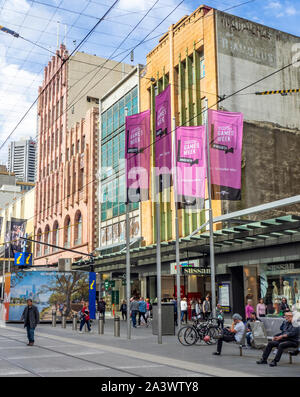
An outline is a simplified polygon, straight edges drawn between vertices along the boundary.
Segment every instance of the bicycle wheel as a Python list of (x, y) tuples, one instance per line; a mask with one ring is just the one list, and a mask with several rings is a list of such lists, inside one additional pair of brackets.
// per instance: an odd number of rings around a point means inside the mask
[(216, 344), (218, 340), (221, 335), (221, 331), (218, 327), (212, 326), (208, 328), (207, 331), (206, 335), (207, 335), (211, 338), (206, 343), (210, 345), (215, 344)]
[(189, 326), (184, 326), (186, 327), (182, 327), (178, 332), (178, 339), (181, 344), (185, 346), (189, 346), (195, 343), (196, 341), (196, 337), (197, 333), (193, 327)]

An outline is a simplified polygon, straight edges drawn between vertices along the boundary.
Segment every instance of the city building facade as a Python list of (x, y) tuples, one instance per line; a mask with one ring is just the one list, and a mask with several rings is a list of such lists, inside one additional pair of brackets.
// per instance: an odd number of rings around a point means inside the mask
[(27, 140), (23, 140), (10, 142), (9, 150), (8, 155), (8, 171), (15, 174), (17, 180), (23, 182), (35, 183), (36, 167), (36, 142), (32, 139)]
[(56, 56), (52, 58), (45, 70), (43, 85), (39, 90), (38, 115), (39, 122), (38, 131), (38, 167), (36, 193), (35, 222), (35, 233), (38, 240), (68, 249), (76, 249), (78, 254), (40, 244), (35, 246), (35, 262), (36, 266), (45, 264), (57, 265), (59, 259), (66, 259), (74, 261), (91, 252), (98, 247), (98, 215), (97, 196), (98, 182), (97, 178), (98, 166), (98, 139), (99, 117), (98, 102), (109, 88), (122, 78), (122, 74), (130, 71), (132, 66), (119, 63), (83, 53), (76, 53), (69, 59), (66, 47), (62, 44)]
[[(299, 70), (293, 67), (286, 68), (272, 80), (272, 87), (267, 79), (242, 92), (246, 95), (230, 95), (290, 63), (299, 38), (235, 16), (221, 12), (206, 6), (201, 7), (171, 26), (168, 32), (160, 38), (159, 43), (148, 55), (146, 66), (141, 74), (140, 93), (140, 112), (151, 109), (151, 142), (153, 142), (155, 115), (155, 97), (169, 85), (171, 90), (171, 115), (175, 120), (173, 127), (182, 125), (191, 126), (204, 124), (205, 99), (209, 108), (244, 113), (244, 137), (242, 163), (242, 200), (238, 202), (213, 201), (213, 216), (291, 196), (299, 191), (300, 183), (294, 159), (299, 146), (299, 120), (296, 116), (299, 108), (299, 95), (258, 96), (255, 91), (297, 88), (300, 83)], [(211, 284), (208, 247), (189, 246), (187, 237), (207, 220), (207, 209), (195, 212), (179, 208), (179, 231), (181, 239), (181, 261), (188, 265), (193, 265), (196, 270), (186, 269), (181, 278), (181, 294), (189, 297), (203, 297), (211, 292)], [(274, 257), (270, 254), (266, 261), (248, 260), (246, 255), (237, 263), (229, 263), (223, 249), (219, 251), (217, 257), (217, 289), (223, 282), (229, 282), (231, 294), (231, 310), (243, 307), (247, 297), (252, 296), (255, 303), (261, 294), (259, 263), (283, 262), (282, 256)], [(132, 249), (131, 267), (132, 276), (139, 279), (139, 293), (156, 299), (156, 276), (155, 213), (154, 202), (150, 201), (140, 203), (142, 240), (140, 249)], [(171, 187), (171, 202), (161, 200), (161, 233), (166, 252), (162, 255), (162, 298), (170, 298), (176, 293), (174, 268), (175, 256), (175, 209)], [(242, 223), (290, 215), (299, 215), (299, 208), (294, 206), (235, 220), (229, 224), (216, 224), (215, 235), (227, 227), (225, 234)], [(96, 262), (96, 269), (101, 272), (111, 273), (111, 277), (119, 278), (125, 271), (125, 258), (123, 253), (102, 255)], [(242, 250), (241, 241), (227, 242), (227, 252)], [(257, 258), (256, 242), (250, 243), (250, 237), (246, 248), (252, 250), (253, 257)], [(195, 236), (195, 240), (205, 238), (205, 232), (202, 237)], [(264, 236), (256, 238), (262, 243)], [(286, 269), (282, 266), (281, 278)], [(154, 150), (152, 145), (152, 160), (154, 157)], [(276, 242), (272, 241), (273, 246), (277, 248)], [(147, 248), (147, 255), (142, 254)]]
[[(99, 152), (101, 165), (100, 174), (100, 187), (99, 194), (101, 198), (100, 202), (101, 212), (99, 227), (99, 247), (97, 250), (100, 254), (119, 251), (124, 249), (126, 243), (125, 206), (126, 197), (125, 186), (125, 114), (132, 115), (139, 112), (140, 73), (143, 67), (139, 64), (125, 77), (117, 84), (101, 99), (100, 104), (101, 119), (100, 126), (101, 135), (100, 154)], [(132, 247), (139, 246), (142, 238), (141, 233), (141, 216), (139, 203), (131, 203), (129, 206), (130, 230), (130, 242)], [(122, 283), (121, 278), (116, 281), (115, 289), (119, 291), (117, 305), (125, 296), (125, 287)], [(110, 274), (102, 273), (102, 282), (110, 278)], [(108, 308), (112, 304), (109, 293), (106, 295)]]

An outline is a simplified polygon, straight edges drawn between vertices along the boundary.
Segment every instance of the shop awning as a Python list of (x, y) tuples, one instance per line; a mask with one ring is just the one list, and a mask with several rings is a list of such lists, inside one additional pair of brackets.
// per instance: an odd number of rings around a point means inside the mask
[[(215, 250), (216, 254), (224, 252), (237, 251), (259, 247), (290, 243), (300, 241), (300, 216), (290, 215), (259, 221), (220, 230), (213, 233)], [(180, 239), (180, 250), (201, 255), (209, 255), (209, 233), (205, 232), (194, 236)], [(100, 271), (111, 270), (125, 267), (126, 259), (126, 251), (97, 256), (95, 259), (95, 271)], [(142, 266), (144, 260), (147, 264), (156, 262), (156, 244), (144, 247), (130, 249), (131, 261), (131, 265)], [(162, 262), (167, 262), (174, 261), (175, 255), (175, 240), (161, 243), (161, 250)], [(72, 265), (74, 269), (88, 270), (89, 266), (87, 261), (80, 261)]]

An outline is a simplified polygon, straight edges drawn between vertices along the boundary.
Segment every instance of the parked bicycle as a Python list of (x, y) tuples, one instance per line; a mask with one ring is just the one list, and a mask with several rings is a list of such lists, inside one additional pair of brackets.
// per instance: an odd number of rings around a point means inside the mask
[(211, 318), (207, 321), (202, 321), (196, 320), (190, 325), (185, 326), (181, 328), (178, 332), (178, 339), (181, 344), (186, 346), (190, 346), (195, 344), (204, 342), (209, 345), (216, 344), (218, 340), (222, 333), (222, 329), (217, 324), (217, 319)]

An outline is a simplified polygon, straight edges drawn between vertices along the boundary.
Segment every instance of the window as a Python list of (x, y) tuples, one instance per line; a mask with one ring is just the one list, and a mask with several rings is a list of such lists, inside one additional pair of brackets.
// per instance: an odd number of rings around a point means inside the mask
[(76, 215), (75, 216), (75, 245), (78, 245), (82, 243), (82, 219), (80, 211), (77, 211)]
[(200, 78), (204, 78), (205, 76), (205, 63), (204, 58), (201, 58), (200, 61)]
[(71, 244), (71, 229), (70, 218), (68, 215), (65, 219), (64, 226), (64, 247), (66, 248), (70, 248)]
[[(41, 245), (38, 243), (37, 242), (36, 249), (36, 255), (38, 258), (41, 254)], [(38, 229), (37, 237), (37, 241), (41, 241), (41, 233), (42, 235), (41, 229)]]
[[(45, 229), (44, 242), (48, 244), (52, 244), (50, 242), (50, 229), (48, 225), (47, 225)], [(46, 245), (44, 247), (44, 255), (48, 255), (50, 251), (50, 247)]]
[[(52, 241), (53, 245), (59, 246), (59, 226), (57, 221), (56, 220), (53, 226), (53, 239)], [(59, 249), (57, 248), (53, 248), (53, 252), (55, 252)]]

